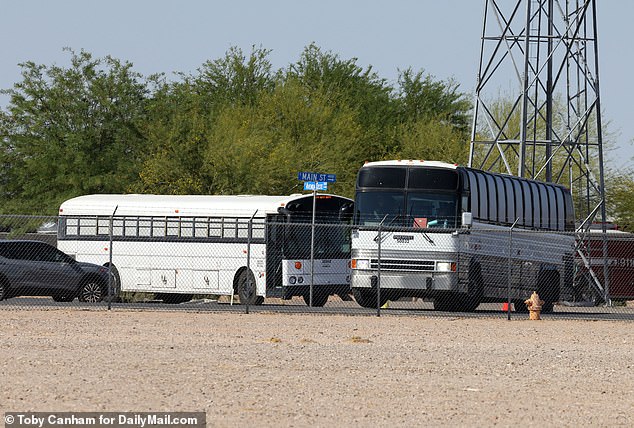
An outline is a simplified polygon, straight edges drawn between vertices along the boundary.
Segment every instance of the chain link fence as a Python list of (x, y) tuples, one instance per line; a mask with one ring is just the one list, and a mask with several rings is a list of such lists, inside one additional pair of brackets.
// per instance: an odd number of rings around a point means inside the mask
[(537, 309), (545, 316), (572, 317), (580, 316), (626, 318), (634, 316), (634, 235), (618, 231), (594, 232), (584, 236), (498, 227), (449, 229), (443, 227), (399, 228), (383, 225), (356, 227), (338, 219), (292, 222), (278, 216), (158, 217), (121, 216), (69, 218), (33, 216), (0, 216), (0, 309), (54, 308), (216, 311), (256, 312), (337, 313), (376, 315), (386, 314), (426, 314), (432, 316), (472, 316), (528, 318), (527, 312)]

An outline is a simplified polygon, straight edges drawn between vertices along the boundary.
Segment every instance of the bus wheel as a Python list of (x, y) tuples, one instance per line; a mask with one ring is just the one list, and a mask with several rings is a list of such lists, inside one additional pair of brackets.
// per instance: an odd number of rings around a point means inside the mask
[(461, 310), (467, 312), (474, 312), (479, 305), (484, 294), (484, 286), (481, 271), (480, 264), (476, 264), (471, 267), (469, 271), (468, 288), (466, 296), (461, 296)]
[(447, 296), (434, 298), (434, 311), (452, 312), (456, 312), (462, 310), (463, 301), (462, 296), (456, 295)]
[(543, 271), (539, 274), (538, 281), (538, 288), (537, 292), (539, 296), (544, 302), (542, 306), (542, 313), (549, 313), (553, 311), (554, 302), (555, 302), (559, 299), (560, 289), (560, 285), (559, 283), (560, 277), (558, 272), (554, 270), (549, 270), (547, 271)]
[(247, 270), (243, 270), (240, 274), (237, 281), (237, 293), (239, 297), (241, 304), (246, 305), (246, 304), (253, 305), (261, 305), (265, 299), (261, 296), (257, 296), (256, 283), (255, 278), (251, 272), (249, 276), (251, 281), (247, 281)]
[[(314, 291), (313, 295), (313, 299), (312, 303), (313, 303), (312, 307), (322, 307), (327, 303), (329, 296), (328, 294), (322, 293), (315, 293)], [(307, 294), (303, 294), (303, 298), (306, 304), (306, 305), (310, 306), (310, 293), (305, 293)]]
[[(111, 290), (108, 290), (107, 286), (105, 292), (104, 300), (111, 303), (122, 303), (121, 292), (121, 283), (119, 274), (117, 269), (113, 264), (110, 269), (111, 271)], [(108, 263), (103, 267), (109, 268)]]
[[(354, 288), (352, 291), (355, 301), (361, 306), (367, 308), (377, 308), (377, 295), (376, 291), (372, 290), (358, 289)], [(382, 306), (389, 300), (386, 292), (381, 292), (381, 300), (378, 304)]]
[(182, 294), (170, 293), (166, 293), (160, 295), (162, 302), (168, 304), (178, 304), (188, 302), (193, 298), (193, 294)]

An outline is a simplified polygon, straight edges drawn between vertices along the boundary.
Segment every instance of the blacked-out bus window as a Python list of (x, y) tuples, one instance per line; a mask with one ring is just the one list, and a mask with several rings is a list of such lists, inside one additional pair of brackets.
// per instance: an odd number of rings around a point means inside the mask
[(525, 181), (521, 181), (524, 207), (524, 226), (529, 228), (533, 227), (533, 199), (531, 189), (529, 183)]
[(489, 221), (493, 222), (497, 222), (498, 218), (497, 213), (498, 213), (497, 206), (497, 191), (494, 178), (491, 174), (486, 174), (487, 183), (488, 191), (488, 217)]
[(516, 219), (515, 209), (516, 199), (512, 179), (509, 177), (504, 177), (503, 179), (505, 184), (506, 206), (506, 215), (508, 224), (513, 224)]
[(406, 172), (408, 171), (403, 167), (373, 167), (371, 168), (362, 168), (359, 173), (357, 187), (362, 188), (368, 187), (381, 188), (394, 188), (401, 189), (405, 188)]
[[(503, 223), (507, 223), (507, 200), (506, 195), (505, 184), (501, 176), (495, 176), (496, 185), (497, 189), (498, 211), (498, 222)], [(512, 204), (512, 199), (510, 203)]]
[(477, 173), (478, 188), (479, 196), (479, 218), (482, 220), (488, 220), (488, 207), (487, 190), (486, 181), (485, 177), (483, 173)]
[(469, 184), (470, 188), (470, 203), (472, 215), (474, 219), (479, 217), (479, 191), (477, 179), (475, 173), (471, 171), (468, 171)]

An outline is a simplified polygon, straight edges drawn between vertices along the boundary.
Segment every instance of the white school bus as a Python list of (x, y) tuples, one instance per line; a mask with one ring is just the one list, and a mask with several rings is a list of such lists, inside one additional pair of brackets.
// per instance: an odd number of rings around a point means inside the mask
[(311, 279), (313, 282), (312, 306), (323, 306), (331, 294), (349, 295), (350, 267), (349, 229), (344, 226), (351, 219), (353, 200), (326, 194), (316, 194), (313, 261), (311, 265), (311, 244), (313, 195), (268, 196), (142, 195), (83, 195), (66, 201), (59, 208), (58, 248), (80, 261), (86, 261), (112, 267), (116, 293), (128, 291), (154, 293), (158, 298), (170, 303), (184, 302), (199, 294), (229, 295), (239, 294), (241, 303), (261, 304), (266, 297), (290, 298), (298, 295), (310, 302)]
[(524, 301), (535, 290), (546, 303), (542, 309), (549, 312), (565, 287), (571, 284), (574, 266), (574, 214), (570, 191), (559, 185), (488, 172), (441, 162), (409, 160), (366, 163), (359, 171), (356, 185), (354, 227), (352, 234), (352, 292), (359, 305), (372, 308), (402, 297), (419, 297), (433, 300), (435, 309), (450, 311), (474, 311), (481, 302), (505, 302), (509, 295), (517, 310), (527, 310)]

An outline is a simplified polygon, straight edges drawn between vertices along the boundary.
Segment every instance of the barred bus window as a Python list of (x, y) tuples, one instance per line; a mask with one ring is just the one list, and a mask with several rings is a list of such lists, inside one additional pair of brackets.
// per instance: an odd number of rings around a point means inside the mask
[(222, 237), (222, 219), (218, 218), (214, 218), (209, 220), (209, 237), (215, 237), (219, 238)]
[(126, 218), (124, 221), (124, 236), (129, 237), (136, 237), (137, 235), (137, 230), (138, 222), (137, 218)]
[(138, 230), (138, 236), (141, 237), (147, 237), (151, 236), (151, 219), (147, 218), (141, 218), (143, 219), (139, 219)]
[(260, 219), (261, 220), (257, 221), (254, 220), (252, 228), (252, 237), (255, 239), (264, 239), (265, 235), (265, 230), (264, 219)]
[(248, 233), (249, 219), (238, 219), (237, 222), (237, 237), (240, 238), (248, 238)]
[(166, 218), (153, 218), (152, 225), (152, 236), (155, 237), (162, 237), (166, 236)]
[(180, 223), (178, 219), (176, 218), (167, 218), (166, 236), (179, 236)]
[(96, 235), (96, 231), (97, 219), (95, 218), (84, 218), (79, 220), (79, 235), (84, 236), (92, 236)]
[(192, 218), (181, 218), (180, 221), (180, 236), (183, 237), (193, 237), (194, 235), (194, 219)]
[(208, 237), (209, 235), (209, 218), (199, 217), (195, 218), (194, 219), (194, 236), (197, 237)]
[(123, 236), (123, 219), (121, 218), (114, 218), (113, 221), (113, 233), (112, 231), (113, 236)]
[(237, 223), (237, 219), (233, 218), (225, 218), (223, 219), (222, 228), (222, 237), (225, 238), (235, 238), (236, 236)]
[(66, 235), (78, 235), (79, 233), (79, 219), (77, 218), (67, 218), (66, 221)]
[(110, 218), (106, 217), (100, 217), (98, 218), (97, 229), (97, 235), (102, 235), (100, 236), (109, 235), (110, 233)]

